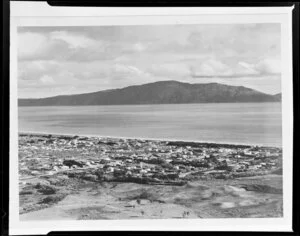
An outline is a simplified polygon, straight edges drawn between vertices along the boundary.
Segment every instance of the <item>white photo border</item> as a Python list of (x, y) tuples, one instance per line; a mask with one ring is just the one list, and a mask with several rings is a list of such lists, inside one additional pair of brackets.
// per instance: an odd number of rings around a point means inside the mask
[[(46, 234), (52, 231), (102, 231), (106, 230), (119, 231), (275, 231), (292, 232), (292, 197), (293, 153), (293, 86), (292, 63), (292, 7), (217, 7), (201, 8), (197, 7), (171, 8), (166, 7), (162, 8), (138, 8), (133, 7), (123, 8), (62, 7), (58, 8), (52, 7), (44, 2), (11, 2), (10, 35), (10, 156), (9, 222), (9, 234), (13, 235), (26, 234)], [(282, 122), (283, 154), (283, 194), (284, 200), (283, 205), (284, 213), (282, 218), (264, 218), (206, 219), (178, 220), (174, 219), (154, 220), (99, 220), (77, 221), (19, 221), (18, 160), (18, 112), (17, 101), (18, 97), (17, 88), (18, 67), (17, 54), (17, 27), (22, 26), (90, 26), (113, 25), (140, 25), (195, 24), (234, 24), (250, 23), (281, 23), (281, 48), (282, 74), (281, 78), (282, 94)]]

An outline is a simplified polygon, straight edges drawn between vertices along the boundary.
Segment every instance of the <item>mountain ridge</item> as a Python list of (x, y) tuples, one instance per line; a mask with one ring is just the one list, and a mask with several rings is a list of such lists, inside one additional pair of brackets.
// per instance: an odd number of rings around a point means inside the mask
[(241, 102), (279, 102), (281, 99), (281, 94), (272, 95), (264, 93), (242, 86), (234, 86), (217, 83), (201, 83), (195, 84), (179, 82), (179, 81), (170, 80), (168, 81), (160, 81), (139, 85), (134, 85), (122, 88), (104, 90), (95, 92), (69, 95), (61, 95), (44, 98), (32, 98), (18, 99), (18, 106), (76, 106), (99, 105), (108, 105), (153, 104), (172, 104), (195, 103), (218, 103)]

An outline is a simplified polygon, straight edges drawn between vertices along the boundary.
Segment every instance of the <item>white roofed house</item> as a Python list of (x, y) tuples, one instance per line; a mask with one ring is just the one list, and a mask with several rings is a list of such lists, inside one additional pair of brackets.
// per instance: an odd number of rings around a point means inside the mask
[(107, 168), (106, 171), (106, 172), (110, 173), (114, 172), (114, 167), (111, 166)]

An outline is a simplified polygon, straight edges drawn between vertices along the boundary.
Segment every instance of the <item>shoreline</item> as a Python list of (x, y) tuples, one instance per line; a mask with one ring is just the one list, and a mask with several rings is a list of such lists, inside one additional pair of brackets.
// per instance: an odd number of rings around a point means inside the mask
[(221, 142), (206, 140), (208, 141), (192, 140), (173, 139), (167, 138), (169, 139), (159, 138), (137, 137), (112, 136), (107, 136), (88, 134), (82, 134), (63, 133), (45, 132), (19, 131), (17, 136), (22, 135), (27, 135), (44, 136), (48, 136), (50, 135), (55, 137), (55, 136), (59, 137), (61, 136), (72, 137), (76, 136), (80, 137), (93, 138), (106, 138), (115, 139), (136, 140), (148, 141), (167, 142), (172, 142), (189, 143), (193, 143), (201, 145), (208, 145), (227, 146), (231, 145), (229, 146), (243, 147), (247, 146), (250, 147), (271, 148), (278, 148), (282, 149), (282, 145), (266, 145), (243, 143), (225, 142)]

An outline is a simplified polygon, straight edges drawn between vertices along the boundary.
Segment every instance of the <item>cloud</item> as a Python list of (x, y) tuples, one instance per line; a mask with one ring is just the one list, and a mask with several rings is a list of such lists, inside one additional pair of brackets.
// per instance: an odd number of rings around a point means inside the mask
[[(29, 84), (35, 87), (39, 87), (44, 86), (45, 88), (49, 85), (55, 86), (70, 85), (75, 85), (78, 87), (85, 87), (91, 83), (108, 86), (121, 86), (117, 84), (126, 85), (126, 82), (130, 84), (135, 81), (142, 83), (151, 77), (151, 75), (140, 68), (129, 64), (119, 63), (112, 61), (75, 62), (60, 62), (44, 60), (40, 61), (36, 61), (33, 63), (29, 61), (23, 61), (19, 63), (19, 81), (21, 85)], [(55, 81), (55, 84), (52, 82)]]
[(68, 51), (68, 44), (61, 40), (50, 40), (46, 35), (42, 35), (37, 33), (26, 33), (22, 34), (19, 34), (18, 41), (18, 59), (22, 61), (23, 60), (45, 60), (60, 59), (67, 55)]
[(131, 84), (134, 80), (139, 82), (144, 80), (150, 77), (150, 74), (136, 67), (131, 65), (122, 64), (116, 63), (118, 64), (111, 65), (108, 77), (111, 78), (111, 82), (114, 83), (116, 82), (119, 83), (119, 80), (122, 80), (122, 84), (126, 84), (130, 81)]
[(248, 63), (246, 62), (240, 61), (235, 64), (231, 65), (226, 64), (226, 62), (222, 62), (214, 59), (210, 59), (201, 63), (199, 66), (195, 66), (191, 68), (191, 76), (195, 78), (204, 78), (202, 77), (211, 78), (234, 78), (249, 77), (251, 78), (264, 76), (269, 75), (278, 75), (281, 73), (280, 66), (280, 60), (266, 59), (262, 60), (255, 64)]
[(27, 60), (31, 61), (38, 60), (47, 60), (66, 61), (70, 60), (75, 61), (90, 60), (112, 58), (106, 51), (109, 46), (109, 44), (100, 41), (96, 41), (87, 37), (78, 35), (71, 34), (67, 32), (61, 31), (55, 31), (46, 34), (34, 33), (27, 32), (23, 33), (19, 33), (18, 42), (18, 59), (21, 61)]
[(238, 62), (238, 67), (239, 65), (241, 69), (245, 71), (245, 74), (250, 74), (248, 75), (252, 74), (250, 75), (258, 74), (258, 71), (256, 70), (254, 65), (241, 61), (242, 62)]
[[(65, 31), (54, 31), (50, 33), (50, 40), (61, 40), (67, 43), (70, 49), (79, 48), (83, 48), (94, 47), (97, 43), (98, 42), (94, 40), (87, 37), (83, 35), (79, 35), (70, 33)], [(99, 41), (98, 44), (100, 43)]]
[(281, 61), (277, 59), (272, 59), (268, 58), (260, 61), (255, 65), (255, 69), (261, 74), (280, 74), (281, 72)]
[(190, 75), (190, 68), (189, 64), (185, 63), (182, 63), (169, 62), (165, 63), (161, 63), (153, 64), (146, 70), (154, 76), (158, 76), (168, 78), (179, 78), (186, 77)]
[(139, 52), (142, 52), (146, 50), (147, 48), (148, 47), (144, 44), (139, 42), (134, 44), (133, 45), (132, 47), (133, 51)]
[(54, 61), (34, 60), (36, 61), (22, 61), (18, 63), (18, 76), (19, 80), (26, 81), (28, 81), (33, 80), (31, 81), (37, 80), (42, 76), (45, 74), (49, 73), (54, 74), (59, 70), (59, 63), (58, 63)]
[(92, 38), (87, 35), (71, 32), (64, 30), (57, 30), (53, 31), (50, 31), (46, 33), (28, 32), (20, 32), (18, 38), (19, 43), (18, 52), (18, 57), (20, 61), (29, 60), (41, 60), (72, 61), (76, 61), (80, 62), (85, 61), (108, 60), (112, 60), (123, 54), (123, 55), (128, 54), (141, 53), (147, 50), (150, 44), (146, 42), (140, 42), (137, 40), (130, 42), (124, 42), (120, 40), (114, 40), (110, 41)]
[(34, 33), (23, 33), (25, 34), (20, 34), (18, 40), (18, 54), (19, 58), (28, 57), (32, 56), (38, 53), (40, 52), (38, 51), (46, 51), (47, 49), (47, 38), (44, 36), (40, 34)]
[(55, 84), (55, 81), (54, 80), (51, 76), (45, 75), (41, 77), (40, 80), (44, 85), (50, 85)]
[(267, 82), (266, 78), (271, 79), (270, 86), (277, 90), (281, 71), (280, 24), (235, 24), (207, 25), (200, 24), (196, 25), (117, 26), (51, 27), (19, 27), (18, 32), (18, 67), (19, 91), (25, 90), (30, 95), (36, 87), (48, 94), (52, 94), (46, 89), (50, 87), (57, 92), (72, 91), (68, 88), (73, 87), (72, 93), (86, 92), (112, 88), (118, 88), (136, 84), (140, 84), (162, 80), (175, 80), (186, 82), (196, 83), (205, 81), (214, 82), (247, 84), (253, 87), (257, 85), (270, 89), (266, 84), (261, 84), (259, 78)]
[(220, 76), (227, 76), (233, 74), (233, 73), (230, 67), (220, 61), (213, 59), (209, 59), (209, 60), (202, 62), (198, 67), (197, 65), (192, 67), (191, 69), (193, 77), (198, 76), (204, 76), (209, 77), (222, 75)]
[[(207, 54), (211, 57), (224, 58), (237, 58), (241, 61), (245, 60), (245, 57), (261, 57), (262, 53), (266, 57), (272, 57), (280, 54), (280, 24), (248, 24), (238, 25), (230, 24), (228, 25), (188, 25), (134, 26), (113, 26), (91, 27), (22, 27), (19, 33), (20, 42), (25, 42), (20, 45), (20, 59), (31, 60), (40, 60), (44, 59), (66, 61), (83, 61), (106, 60), (112, 60), (123, 55), (139, 56), (143, 52), (147, 54), (154, 53), (158, 58), (160, 54), (180, 55), (192, 54), (196, 56)], [(25, 50), (25, 57), (22, 56)]]

